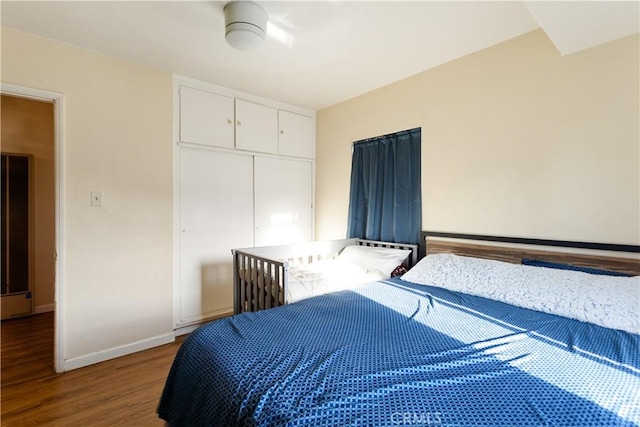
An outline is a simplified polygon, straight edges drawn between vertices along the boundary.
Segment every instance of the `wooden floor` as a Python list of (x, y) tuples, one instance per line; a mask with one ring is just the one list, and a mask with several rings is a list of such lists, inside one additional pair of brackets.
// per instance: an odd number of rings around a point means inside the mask
[(1, 323), (1, 417), (0, 422), (3, 427), (20, 426), (163, 426), (164, 422), (157, 417), (155, 411), (168, 372), (181, 341), (61, 374), (55, 374), (53, 368), (53, 313), (45, 313), (26, 318), (6, 320)]

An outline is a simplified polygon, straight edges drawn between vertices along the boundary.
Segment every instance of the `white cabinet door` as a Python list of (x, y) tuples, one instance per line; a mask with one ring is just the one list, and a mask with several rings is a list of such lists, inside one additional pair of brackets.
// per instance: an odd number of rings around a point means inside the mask
[(312, 240), (312, 162), (301, 160), (255, 156), (255, 168), (254, 172), (255, 194), (255, 246), (287, 244), (308, 241)]
[(234, 98), (202, 90), (181, 86), (179, 94), (180, 98), (180, 141), (214, 146), (234, 148)]
[(279, 154), (289, 156), (313, 159), (315, 156), (315, 122), (314, 118), (283, 110), (279, 110)]
[(180, 147), (180, 160), (180, 286), (178, 327), (214, 315), (224, 314), (233, 311), (233, 274), (231, 248), (253, 247), (253, 157), (242, 153), (219, 152), (203, 149)]
[(236, 99), (236, 148), (251, 151), (276, 154), (278, 153), (278, 126), (277, 109), (263, 105), (239, 99)]

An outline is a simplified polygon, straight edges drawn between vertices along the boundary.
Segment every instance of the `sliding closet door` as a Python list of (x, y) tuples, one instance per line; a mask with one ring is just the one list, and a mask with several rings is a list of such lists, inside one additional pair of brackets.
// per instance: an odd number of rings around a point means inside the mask
[(303, 242), (312, 240), (312, 163), (308, 161), (283, 158), (255, 156), (255, 240), (256, 246), (274, 245)]
[(178, 327), (215, 315), (225, 314), (232, 311), (232, 248), (253, 247), (253, 157), (249, 155), (195, 148), (180, 147), (180, 173), (181, 177), (180, 200), (181, 209), (180, 220), (180, 294)]

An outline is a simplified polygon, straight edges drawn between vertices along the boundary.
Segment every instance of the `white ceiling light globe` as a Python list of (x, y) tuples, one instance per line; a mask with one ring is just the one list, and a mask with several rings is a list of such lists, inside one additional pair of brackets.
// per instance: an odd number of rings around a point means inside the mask
[(266, 11), (256, 3), (248, 1), (234, 1), (229, 3), (224, 7), (225, 21), (225, 37), (229, 45), (239, 50), (246, 51), (256, 50), (262, 48), (265, 43), (266, 28), (268, 17)]

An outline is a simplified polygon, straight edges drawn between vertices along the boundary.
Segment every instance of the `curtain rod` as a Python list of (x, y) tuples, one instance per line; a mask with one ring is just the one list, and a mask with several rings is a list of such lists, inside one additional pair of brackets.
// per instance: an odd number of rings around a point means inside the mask
[(352, 145), (356, 145), (355, 144), (367, 142), (381, 138), (384, 138), (392, 136), (400, 136), (403, 134), (409, 134), (414, 133), (421, 132), (421, 127), (417, 127), (415, 128), (409, 129), (378, 136), (371, 137), (364, 139), (352, 142)]

